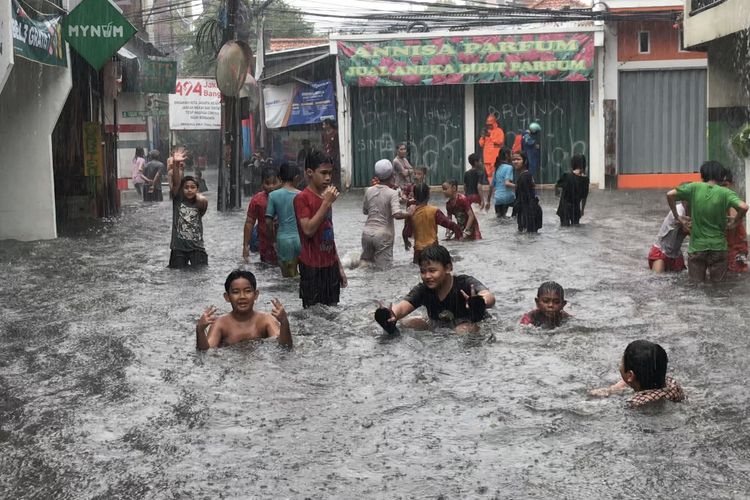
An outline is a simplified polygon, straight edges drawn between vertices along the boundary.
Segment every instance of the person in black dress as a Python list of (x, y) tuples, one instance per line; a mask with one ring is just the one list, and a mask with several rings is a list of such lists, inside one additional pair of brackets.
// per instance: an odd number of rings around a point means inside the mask
[(564, 172), (556, 184), (556, 189), (561, 189), (560, 198), (557, 213), (562, 226), (578, 225), (583, 214), (589, 190), (589, 178), (585, 175), (586, 161), (586, 157), (580, 153), (571, 157), (571, 172)]
[(517, 173), (516, 186), (516, 212), (518, 228), (519, 232), (536, 233), (542, 226), (542, 211), (536, 193), (534, 180), (529, 170), (528, 158), (524, 152), (520, 152), (512, 154), (512, 163)]

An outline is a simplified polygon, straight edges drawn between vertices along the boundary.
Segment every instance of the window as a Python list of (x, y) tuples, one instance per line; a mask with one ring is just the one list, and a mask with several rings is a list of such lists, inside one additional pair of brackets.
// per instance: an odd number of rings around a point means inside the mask
[(639, 53), (646, 54), (650, 53), (650, 32), (646, 31), (641, 31), (638, 36), (639, 46)]
[(691, 0), (691, 10), (690, 15), (694, 15), (711, 8), (715, 6), (725, 2), (725, 0)]

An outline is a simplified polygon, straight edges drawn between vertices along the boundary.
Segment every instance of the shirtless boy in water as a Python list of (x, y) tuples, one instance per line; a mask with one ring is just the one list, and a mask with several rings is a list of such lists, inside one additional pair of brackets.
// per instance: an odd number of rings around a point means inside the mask
[(216, 317), (217, 308), (213, 306), (208, 307), (201, 316), (196, 325), (196, 342), (198, 350), (206, 350), (212, 347), (221, 347), (235, 344), (247, 340), (253, 340), (276, 337), (280, 345), (289, 347), (293, 345), (288, 318), (283, 305), (276, 299), (271, 299), (274, 309), (270, 314), (254, 310), (254, 305), (259, 295), (255, 276), (250, 271), (234, 270), (228, 276), (225, 282), (225, 292), (224, 299), (231, 304), (233, 311), (220, 317)]

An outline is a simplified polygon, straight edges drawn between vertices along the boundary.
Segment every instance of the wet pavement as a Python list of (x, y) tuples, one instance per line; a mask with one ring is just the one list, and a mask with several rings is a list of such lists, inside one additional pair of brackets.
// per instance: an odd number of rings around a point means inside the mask
[[(194, 321), (209, 303), (229, 311), (222, 298), (224, 276), (240, 264), (244, 212), (217, 213), (214, 193), (204, 223), (210, 266), (196, 271), (167, 270), (172, 204), (125, 203), (122, 216), (50, 242), (0, 242), (0, 497), (17, 498), (744, 498), (750, 490), (750, 436), (748, 432), (748, 281), (740, 278), (716, 286), (688, 284), (686, 275), (654, 276), (647, 271), (646, 255), (667, 210), (663, 192), (593, 192), (581, 227), (561, 229), (554, 214), (557, 198), (542, 192), (545, 225), (538, 235), (517, 234), (514, 224), (481, 214), (482, 242), (448, 242), (457, 272), (475, 275), (495, 293), (498, 304), (478, 335), (404, 331), (400, 338), (385, 339), (371, 318), (375, 301), (401, 298), (420, 279), (409, 254), (397, 245), (393, 271), (352, 270), (339, 307), (302, 310), (295, 281), (282, 279), (277, 270), (253, 265), (261, 293), (258, 308), (270, 311), (269, 298), (278, 297), (289, 311), (296, 348), (289, 353), (268, 342), (196, 353)], [(669, 353), (671, 374), (682, 383), (689, 401), (636, 412), (625, 408), (625, 396), (593, 400), (586, 390), (616, 382), (619, 357), (627, 343), (640, 337), (659, 342)], [(538, 284), (555, 279), (565, 287), (573, 320), (552, 334), (518, 326), (521, 315), (531, 309)], [(350, 193), (334, 204), (334, 224), (340, 255), (357, 253), (362, 226), (361, 194)], [(442, 193), (433, 193), (433, 202), (444, 206)]]

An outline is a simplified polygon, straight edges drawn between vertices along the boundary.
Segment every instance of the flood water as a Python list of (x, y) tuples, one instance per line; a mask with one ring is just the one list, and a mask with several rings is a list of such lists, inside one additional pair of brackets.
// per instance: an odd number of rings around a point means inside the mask
[[(748, 281), (739, 279), (713, 287), (688, 284), (686, 275), (649, 275), (645, 256), (668, 209), (663, 192), (594, 192), (581, 227), (560, 229), (554, 211), (557, 201), (552, 192), (543, 192), (544, 226), (538, 235), (517, 234), (514, 225), (480, 214), (483, 242), (447, 242), (455, 258), (455, 272), (475, 275), (497, 295), (497, 305), (479, 335), (403, 331), (401, 338), (384, 339), (371, 317), (376, 301), (401, 298), (420, 278), (403, 247), (395, 248), (396, 267), (389, 274), (353, 269), (339, 307), (302, 310), (295, 281), (282, 279), (276, 270), (254, 266), (262, 296), (256, 306), (267, 311), (270, 297), (278, 297), (289, 311), (296, 348), (289, 353), (268, 342), (196, 353), (194, 323), (203, 308), (212, 303), (228, 312), (222, 297), (224, 276), (240, 264), (244, 212), (216, 213), (214, 193), (204, 223), (210, 267), (197, 271), (167, 270), (172, 204), (127, 204), (119, 218), (53, 241), (0, 244), (0, 497), (13, 498), (745, 498), (750, 490), (750, 436), (748, 432)], [(627, 343), (640, 337), (661, 343), (670, 355), (670, 372), (683, 385), (689, 401), (641, 411), (625, 409), (626, 395), (603, 399), (588, 398), (586, 390), (616, 382), (619, 357)], [(518, 326), (521, 315), (532, 308), (537, 285), (551, 279), (565, 286), (573, 321), (552, 334)], [(333, 209), (337, 243), (342, 256), (359, 248), (362, 221), (360, 192), (339, 198)], [(442, 193), (433, 193), (433, 202), (444, 206)]]

